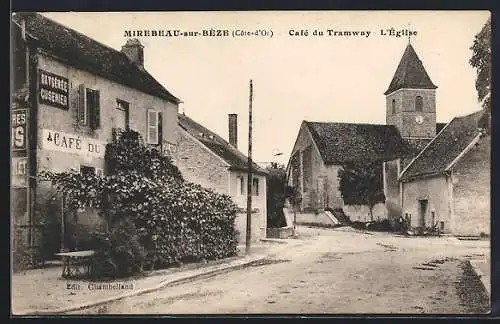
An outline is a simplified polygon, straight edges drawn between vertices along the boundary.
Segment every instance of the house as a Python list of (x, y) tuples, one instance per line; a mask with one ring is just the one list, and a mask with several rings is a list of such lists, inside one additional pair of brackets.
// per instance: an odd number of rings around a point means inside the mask
[(144, 67), (144, 48), (137, 39), (129, 39), (119, 51), (102, 44), (78, 32), (36, 13), (16, 13), (12, 19), (14, 51), (14, 79), (12, 121), (13, 134), (24, 135), (12, 140), (13, 162), (13, 202), (20, 197), (27, 197), (28, 204), (16, 203), (12, 211), (13, 222), (20, 233), (14, 243), (14, 250), (19, 242), (29, 246), (41, 244), (34, 237), (40, 235), (33, 230), (41, 214), (52, 218), (48, 221), (55, 226), (45, 238), (53, 240), (48, 243), (56, 253), (60, 246), (71, 249), (76, 247), (70, 232), (81, 226), (88, 228), (98, 226), (99, 220), (96, 210), (89, 208), (74, 215), (61, 215), (60, 197), (56, 195), (50, 183), (37, 181), (37, 175), (44, 170), (56, 172), (86, 172), (105, 173), (105, 145), (113, 139), (116, 129), (129, 127), (141, 133), (148, 144), (164, 150), (175, 144), (179, 99), (162, 86)]
[(361, 162), (380, 164), (381, 171), (380, 186), (384, 187), (387, 203), (375, 205), (373, 213), (375, 217), (395, 217), (398, 213), (399, 196), (398, 177), (400, 170), (432, 139), (444, 124), (436, 122), (435, 85), (431, 80), (412, 45), (408, 43), (388, 88), (385, 92), (386, 100), (386, 125), (303, 121), (293, 148), (287, 168), (289, 185), (296, 187), (302, 199), (300, 205), (302, 211), (320, 211), (326, 208), (341, 209), (351, 220), (370, 221), (368, 206), (351, 206), (345, 205), (339, 190), (338, 172), (346, 163)]
[(401, 190), (401, 204), (405, 214), (409, 218), (412, 229), (424, 228), (437, 225), (442, 232), (457, 235), (474, 236), (483, 234), (490, 235), (490, 205), (491, 167), (490, 163), (491, 153), (491, 138), (489, 128), (489, 114), (483, 111), (479, 111), (462, 117), (456, 117), (442, 129), (439, 133), (409, 164), (401, 173), (399, 177)]
[[(229, 195), (240, 209), (234, 225), (239, 233), (239, 242), (246, 242), (247, 194), (248, 168), (248, 158), (237, 149), (237, 114), (229, 114), (229, 142), (184, 114), (179, 114), (177, 132), (177, 150), (174, 160), (186, 181), (194, 182), (221, 194)], [(266, 237), (267, 217), (267, 204), (266, 171), (255, 163), (253, 163), (252, 172), (252, 204), (251, 237), (253, 242)]]

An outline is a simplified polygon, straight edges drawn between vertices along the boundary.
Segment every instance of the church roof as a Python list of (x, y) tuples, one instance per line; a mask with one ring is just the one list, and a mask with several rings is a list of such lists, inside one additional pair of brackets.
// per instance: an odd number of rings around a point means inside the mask
[(483, 110), (461, 117), (456, 117), (448, 124), (441, 131), (417, 156), (402, 173), (400, 178), (402, 181), (409, 180), (416, 177), (428, 175), (439, 174), (445, 172), (455, 160), (480, 133), (479, 129), (483, 127), (481, 124), (484, 117), (484, 111)]
[(436, 123), (436, 134), (438, 134), (444, 127), (444, 125), (445, 127), (447, 123)]
[(399, 89), (405, 88), (428, 89), (435, 89), (438, 87), (433, 84), (422, 63), (411, 44), (408, 44), (405, 50), (391, 82), (387, 90), (384, 94), (386, 95)]
[[(178, 125), (187, 132), (194, 137), (216, 155), (228, 164), (230, 170), (247, 171), (248, 169), (248, 157), (241, 152), (220, 136), (203, 126), (184, 114), (178, 114)], [(255, 163), (253, 163), (252, 171), (257, 174), (266, 175), (268, 172)]]
[(405, 146), (399, 132), (395, 126), (389, 125), (367, 124), (348, 123), (314, 122), (304, 121), (309, 130), (325, 164), (342, 164), (352, 162), (354, 163), (364, 161), (387, 161), (397, 158), (405, 153)]
[(177, 103), (181, 102), (165, 88), (145, 70), (140, 68), (131, 62), (125, 54), (119, 51), (100, 43), (95, 40), (84, 35), (37, 13), (16, 13), (13, 18), (16, 23), (20, 23), (21, 19), (25, 20), (26, 31), (35, 44), (50, 53), (68, 62), (69, 65), (82, 69), (116, 82), (130, 87), (160, 98)]

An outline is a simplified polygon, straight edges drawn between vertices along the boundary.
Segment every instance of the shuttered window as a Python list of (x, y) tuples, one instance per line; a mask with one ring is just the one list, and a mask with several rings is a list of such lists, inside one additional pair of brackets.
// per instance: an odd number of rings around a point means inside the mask
[(89, 88), (86, 88), (84, 84), (80, 84), (78, 90), (78, 124), (82, 126), (88, 126), (94, 130), (100, 127), (100, 92), (97, 90)]
[(259, 179), (257, 178), (253, 178), (252, 181), (252, 193), (254, 196), (258, 196), (259, 194)]
[(84, 84), (80, 84), (78, 88), (78, 124), (82, 126), (86, 126), (88, 123), (88, 113), (86, 101), (87, 97), (86, 96), (86, 89)]
[(87, 108), (89, 112), (89, 124), (90, 128), (95, 130), (96, 129), (100, 127), (100, 94), (98, 90), (90, 89), (88, 87), (87, 92)]
[(147, 143), (156, 145), (161, 144), (162, 140), (162, 113), (158, 111), (154, 110), (147, 110)]
[(239, 193), (240, 195), (244, 195), (245, 193), (245, 183), (244, 178), (243, 176), (239, 176), (237, 177), (238, 181)]

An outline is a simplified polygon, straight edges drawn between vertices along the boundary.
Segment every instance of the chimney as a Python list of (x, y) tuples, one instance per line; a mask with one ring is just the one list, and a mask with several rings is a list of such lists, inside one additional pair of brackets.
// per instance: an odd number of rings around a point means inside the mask
[(228, 114), (229, 130), (229, 142), (233, 147), (237, 148), (237, 114)]
[(144, 68), (144, 47), (138, 39), (134, 38), (135, 39), (128, 39), (125, 45), (122, 46), (122, 48), (121, 52), (125, 54), (129, 59), (132, 63), (136, 64), (139, 68)]

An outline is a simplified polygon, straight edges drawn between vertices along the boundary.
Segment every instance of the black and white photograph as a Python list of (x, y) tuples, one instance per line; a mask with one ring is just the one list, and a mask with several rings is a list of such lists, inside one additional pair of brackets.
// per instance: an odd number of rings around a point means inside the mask
[(10, 230), (11, 316), (87, 315), (305, 315), (309, 314), (336, 315), (482, 315), (491, 313), (491, 13), (485, 10), (437, 11), (322, 11), (15, 12), (11, 14), (11, 122)]

